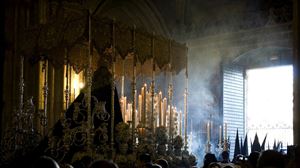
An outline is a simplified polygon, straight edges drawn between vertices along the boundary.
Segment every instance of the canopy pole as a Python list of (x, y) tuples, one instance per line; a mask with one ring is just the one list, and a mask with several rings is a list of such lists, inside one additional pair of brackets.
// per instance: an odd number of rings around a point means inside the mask
[(172, 103), (173, 93), (172, 76), (172, 67), (171, 63), (172, 65), (171, 54), (171, 39), (169, 42), (169, 56), (170, 60), (169, 67), (169, 81), (168, 92), (169, 106), (169, 110), (170, 114), (169, 119), (169, 150), (171, 153), (172, 149), (172, 145), (171, 145), (173, 141), (173, 112)]
[(115, 21), (113, 21), (112, 28), (112, 70), (111, 93), (111, 131), (111, 137), (110, 141), (111, 145), (111, 150), (112, 154), (111, 155), (111, 160), (114, 156), (114, 134), (115, 112), (114, 104), (115, 100), (114, 98), (115, 96), (115, 91), (114, 93), (115, 87), (115, 64), (116, 60), (115, 41)]
[(47, 132), (47, 114), (48, 98), (48, 76), (47, 72), (48, 74), (47, 68), (48, 70), (48, 62), (45, 56), (43, 58), (42, 72), (44, 73), (44, 77), (43, 92), (43, 96), (44, 100), (43, 103), (44, 107), (43, 112), (41, 123), (41, 124), (43, 128), (43, 136), (46, 136)]
[[(188, 119), (187, 121), (188, 112), (187, 107), (188, 109), (188, 60), (186, 56), (186, 65), (185, 80), (185, 85), (184, 100), (184, 146), (185, 144), (184, 148), (186, 152), (188, 147), (187, 144), (188, 146), (187, 139), (187, 123)], [(188, 54), (188, 49), (186, 49), (187, 51)]]
[(133, 60), (133, 71), (132, 88), (132, 94), (133, 98), (132, 109), (132, 134), (132, 139), (133, 147), (135, 147), (136, 140), (135, 135), (136, 116), (136, 93), (137, 95), (136, 86), (136, 64), (135, 47), (135, 25), (134, 25), (132, 34), (132, 38)]
[(91, 133), (93, 128), (91, 114), (91, 96), (92, 78), (92, 40), (92, 35), (91, 28), (92, 24), (91, 17), (91, 11), (89, 10), (88, 22), (89, 26), (88, 46), (88, 59), (87, 78), (87, 94), (86, 92), (87, 98), (87, 144), (90, 154), (92, 154), (92, 135)]
[(154, 45), (154, 35), (155, 35), (153, 32), (151, 43), (152, 43), (151, 45), (152, 49), (151, 47), (152, 59), (152, 73), (151, 90), (151, 120), (150, 122), (151, 124), (150, 129), (151, 127), (152, 136), (153, 138), (155, 129), (154, 126), (154, 102), (155, 86), (155, 62)]

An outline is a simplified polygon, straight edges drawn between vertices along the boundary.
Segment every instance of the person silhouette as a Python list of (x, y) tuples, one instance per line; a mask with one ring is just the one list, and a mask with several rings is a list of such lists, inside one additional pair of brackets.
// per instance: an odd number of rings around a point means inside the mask
[(203, 168), (208, 168), (211, 163), (217, 162), (217, 160), (215, 154), (209, 153), (208, 152), (205, 156), (203, 162), (204, 160), (204, 163)]
[(48, 156), (42, 156), (38, 158), (34, 163), (32, 167), (35, 168), (60, 168), (59, 164), (52, 158)]
[(89, 167), (90, 168), (118, 168), (118, 165), (111, 161), (107, 160), (97, 160), (93, 162)]

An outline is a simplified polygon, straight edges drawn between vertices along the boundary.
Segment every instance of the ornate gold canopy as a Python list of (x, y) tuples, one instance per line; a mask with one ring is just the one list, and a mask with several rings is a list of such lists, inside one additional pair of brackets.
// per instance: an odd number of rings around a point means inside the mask
[[(187, 47), (168, 38), (158, 35), (153, 32), (149, 33), (132, 25), (127, 25), (114, 20), (92, 16), (91, 30), (89, 30), (88, 20), (88, 10), (83, 8), (64, 6), (58, 7), (56, 6), (47, 22), (48, 23), (36, 25), (23, 29), (20, 39), (20, 53), (29, 59), (34, 61), (39, 59), (41, 55), (45, 55), (54, 66), (58, 66), (64, 64), (68, 61), (78, 73), (88, 65), (88, 39), (89, 31), (92, 33), (93, 61), (93, 67), (96, 68), (98, 63), (103, 62), (109, 65), (113, 62), (111, 51), (114, 42), (116, 53), (116, 65), (120, 64), (125, 59), (127, 65), (133, 64), (133, 58), (136, 58), (136, 63), (145, 66), (142, 74), (151, 75), (152, 68), (146, 68), (151, 66), (146, 64), (153, 58), (156, 65), (156, 71), (165, 71), (171, 64), (171, 70), (177, 73), (186, 67)], [(121, 73), (117, 67), (117, 75)]]

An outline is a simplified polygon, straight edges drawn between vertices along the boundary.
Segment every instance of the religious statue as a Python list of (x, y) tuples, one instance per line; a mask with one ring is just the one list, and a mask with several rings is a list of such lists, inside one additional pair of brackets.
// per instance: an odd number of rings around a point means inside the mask
[[(63, 160), (67, 162), (74, 162), (78, 157), (78, 153), (87, 153), (88, 149), (86, 148), (93, 148), (94, 155), (101, 154), (103, 155), (109, 152), (109, 145), (111, 134), (111, 100), (112, 102), (111, 95), (112, 90), (111, 81), (112, 76), (106, 66), (100, 66), (93, 74), (91, 90), (91, 101), (87, 102), (86, 94), (87, 90), (85, 87), (78, 96), (66, 111), (64, 121), (60, 120), (55, 126), (52, 133), (52, 136), (62, 138), (63, 146), (68, 146), (69, 149), (67, 153), (65, 153)], [(114, 102), (114, 106), (115, 116), (114, 121), (115, 129), (117, 124), (123, 122), (118, 96), (116, 88), (115, 87)], [(88, 123), (87, 118), (88, 103), (90, 103), (91, 113), (91, 123)], [(88, 146), (88, 144), (90, 140), (91, 146)], [(101, 156), (105, 158), (107, 156)]]

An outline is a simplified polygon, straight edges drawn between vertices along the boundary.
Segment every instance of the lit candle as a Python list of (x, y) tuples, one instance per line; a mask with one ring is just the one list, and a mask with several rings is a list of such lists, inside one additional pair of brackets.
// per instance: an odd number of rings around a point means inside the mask
[(143, 124), (144, 121), (144, 103), (145, 91), (144, 93), (145, 88), (143, 86), (141, 89), (141, 95), (142, 99), (141, 103), (142, 101), (141, 106), (141, 121), (143, 127), (144, 125), (143, 126), (144, 122)]
[(225, 121), (224, 126), (224, 140), (228, 141), (227, 140), (227, 123)]
[(142, 96), (141, 93), (138, 97), (138, 121), (140, 122), (141, 121), (142, 109)]
[(131, 120), (132, 122), (132, 103), (128, 103), (128, 120)]
[(182, 111), (180, 109), (180, 115), (179, 119), (180, 117), (179, 121), (180, 119), (179, 124), (179, 135), (182, 136)]
[(167, 110), (168, 122), (166, 124), (169, 128), (170, 126), (170, 121), (171, 117), (170, 119), (171, 111), (170, 105), (167, 105)]
[(207, 141), (209, 144), (210, 140), (210, 123), (208, 121), (207, 126)]
[(122, 75), (121, 86), (121, 96), (124, 96), (124, 83), (125, 79), (124, 75)]
[[(173, 119), (171, 120), (176, 121), (178, 120), (178, 119), (177, 115), (178, 116), (177, 108), (173, 106), (172, 110), (173, 108)], [(177, 132), (178, 130), (178, 125), (179, 123), (177, 122), (173, 122), (174, 125), (177, 125)]]
[(125, 75), (125, 58), (122, 63), (122, 73), (121, 88), (121, 96), (124, 97), (124, 89)]
[(143, 112), (142, 117), (143, 115), (142, 119), (143, 127), (147, 126), (146, 125), (146, 112), (147, 98), (147, 85), (145, 82), (143, 90), (143, 109), (142, 114)]
[(127, 113), (123, 113), (124, 115), (123, 122), (126, 123), (127, 123)]
[(152, 114), (151, 108), (151, 104), (152, 106), (151, 101), (151, 97), (150, 88), (151, 88), (150, 86), (149, 91), (146, 92), (146, 99), (145, 104), (146, 102), (145, 108), (146, 106), (145, 111), (147, 114), (144, 116), (146, 116), (145, 121), (145, 123), (149, 124), (149, 128), (151, 125), (151, 129), (152, 128), (151, 124), (153, 124), (151, 121), (151, 116), (152, 116), (151, 112)]
[(159, 117), (159, 126), (162, 126), (162, 108), (161, 101), (162, 97), (162, 93), (160, 90), (158, 97), (158, 103)]
[(166, 123), (168, 122), (166, 122), (167, 116), (167, 100), (165, 97), (163, 100), (163, 123), (164, 127), (166, 127)]
[(125, 97), (123, 97), (123, 110), (122, 110), (124, 114), (126, 113), (127, 105), (127, 98)]
[(143, 99), (144, 93), (144, 87), (142, 85), (141, 90), (141, 95)]
[(162, 124), (159, 126), (163, 126), (164, 124), (164, 107), (163, 98), (160, 102), (161, 108), (161, 113), (162, 117), (161, 121), (158, 121)]
[(219, 129), (219, 144), (223, 143), (222, 142), (222, 126), (220, 124)]

